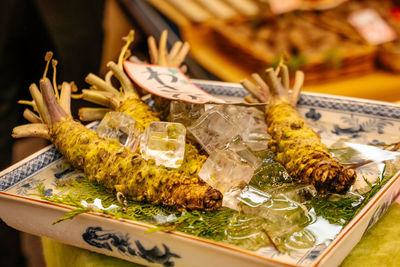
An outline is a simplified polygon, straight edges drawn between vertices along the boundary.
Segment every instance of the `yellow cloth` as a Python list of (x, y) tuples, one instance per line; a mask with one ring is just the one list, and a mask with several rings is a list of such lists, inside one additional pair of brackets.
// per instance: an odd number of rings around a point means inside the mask
[(43, 251), (46, 264), (49, 267), (72, 267), (70, 266), (79, 267), (112, 267), (116, 266), (121, 267), (139, 267), (144, 265), (141, 265), (126, 261), (116, 258), (100, 254), (83, 249), (63, 244), (47, 238), (42, 238)]
[(385, 215), (370, 229), (342, 263), (341, 267), (358, 267), (356, 266), (369, 267), (382, 266), (389, 267), (400, 266), (400, 203), (395, 202)]
[[(346, 258), (341, 265), (341, 267), (355, 267), (360, 266), (364, 267), (373, 266), (383, 266), (388, 267), (400, 266), (400, 204), (395, 202), (385, 215), (371, 228)], [(47, 267), (67, 267), (71, 266), (80, 267), (104, 267), (108, 266), (131, 267), (143, 266), (122, 260), (92, 252), (82, 249), (60, 243), (47, 238), (42, 238), (43, 249)]]

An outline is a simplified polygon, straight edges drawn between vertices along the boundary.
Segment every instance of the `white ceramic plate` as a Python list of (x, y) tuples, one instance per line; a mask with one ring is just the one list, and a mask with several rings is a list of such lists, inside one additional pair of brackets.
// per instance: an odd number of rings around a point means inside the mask
[[(237, 266), (337, 266), (361, 238), (368, 228), (376, 222), (400, 193), (400, 180), (397, 173), (341, 231), (337, 235), (334, 239), (318, 244), (314, 247), (305, 251), (287, 254), (277, 252), (272, 246), (263, 248), (255, 252), (243, 250), (227, 245), (181, 233), (156, 232), (149, 235), (144, 232), (153, 226), (144, 223), (120, 219), (93, 212), (80, 215), (73, 219), (53, 225), (54, 220), (62, 217), (73, 208), (68, 206), (47, 202), (32, 194), (37, 193), (37, 187), (41, 182), (49, 195), (57, 193), (56, 184), (58, 180), (83, 175), (77, 171), (70, 169), (62, 157), (53, 146), (49, 146), (0, 173), (0, 216), (9, 225), (19, 230), (42, 236), (46, 236), (61, 242), (131, 261), (151, 266)], [(328, 145), (345, 136), (351, 142), (363, 144), (383, 142), (388, 143), (399, 141), (400, 117), (400, 106), (388, 103), (327, 95), (307, 93), (303, 93), (298, 104), (299, 111), (313, 128), (320, 133), (324, 142)], [(246, 93), (240, 85), (227, 83), (194, 80), (194, 82), (209, 93), (228, 99), (242, 98)], [(377, 176), (373, 169), (365, 168), (360, 172), (366, 176)], [(362, 180), (358, 186), (363, 187)]]

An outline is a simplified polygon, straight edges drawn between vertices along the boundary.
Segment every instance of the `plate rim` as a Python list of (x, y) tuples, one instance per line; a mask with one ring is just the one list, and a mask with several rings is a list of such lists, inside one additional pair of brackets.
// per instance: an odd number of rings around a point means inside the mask
[[(311, 261), (312, 266), (317, 266), (329, 258), (329, 256), (343, 241), (346, 237), (365, 217), (378, 201), (380, 201), (385, 194), (391, 187), (396, 182), (400, 179), (400, 171), (398, 171), (372, 198), (363, 208), (340, 232), (318, 256)], [(172, 234), (180, 238), (187, 238), (196, 242), (198, 241), (205, 245), (210, 245), (221, 248), (227, 249), (231, 252), (238, 252), (243, 255), (257, 258), (269, 262), (289, 266), (299, 266), (293, 265), (285, 261), (283, 261), (242, 249), (219, 242), (199, 237), (184, 233), (173, 231), (162, 231), (160, 232)], [(7, 188), (0, 191), (0, 198), (16, 199), (19, 201), (25, 201), (31, 204), (34, 202), (47, 208), (67, 210), (71, 210), (75, 207), (43, 200), (31, 198), (5, 192), (4, 191), (44, 169), (40, 168), (24, 178), (16, 182)], [(305, 92), (300, 93), (305, 96), (320, 97), (337, 101), (344, 100), (355, 102), (366, 105), (370, 104), (381, 105), (398, 109), (400, 112), (400, 105), (395, 103), (351, 97), (311, 92)], [(90, 211), (81, 215), (89, 216), (93, 216), (125, 223), (131, 226), (149, 229), (156, 227), (150, 224), (138, 221), (124, 219), (115, 217), (101, 213)], [(31, 155), (19, 161), (0, 172), (0, 179), (6, 174), (17, 169), (42, 154), (54, 148), (54, 144), (50, 144)], [(193, 83), (212, 86), (214, 85), (245, 90), (240, 84), (215, 81), (193, 80)], [(85, 126), (89, 127), (94, 126), (97, 122), (93, 122)], [(400, 120), (400, 118), (387, 118), (393, 120)], [(374, 115), (364, 113), (364, 116), (372, 116)], [(60, 159), (58, 157), (50, 163), (52, 163)], [(55, 153), (59, 153), (56, 149)]]

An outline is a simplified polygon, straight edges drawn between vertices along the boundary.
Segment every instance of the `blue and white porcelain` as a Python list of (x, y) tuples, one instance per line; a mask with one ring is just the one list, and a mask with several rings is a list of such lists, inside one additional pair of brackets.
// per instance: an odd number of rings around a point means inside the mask
[[(75, 171), (51, 145), (43, 149), (0, 173), (0, 218), (12, 227), (36, 235), (45, 236), (64, 243), (149, 266), (332, 266), (337, 266), (357, 243), (366, 231), (378, 220), (400, 193), (400, 181), (398, 173), (385, 185), (353, 219), (350, 223), (340, 230), (333, 240), (318, 245), (311, 249), (288, 254), (280, 253), (272, 247), (264, 247), (257, 251), (248, 251), (224, 244), (176, 232), (164, 232), (146, 233), (152, 226), (144, 223), (110, 217), (106, 215), (93, 212), (82, 214), (72, 219), (53, 225), (54, 221), (62, 217), (73, 208), (68, 206), (44, 201), (37, 196), (37, 187), (40, 183), (45, 189), (45, 194), (49, 196), (60, 193), (56, 186), (68, 179), (84, 177), (82, 173)], [(303, 92), (298, 103), (299, 112), (305, 119), (321, 136), (325, 144), (330, 145), (340, 140), (358, 144), (383, 143), (391, 143), (400, 141), (400, 105), (382, 102)], [(240, 84), (194, 80), (195, 84), (211, 94), (230, 100), (238, 100), (247, 94)], [(367, 167), (361, 170), (362, 176), (376, 177), (376, 169)], [(362, 178), (353, 187), (362, 189), (365, 184)]]

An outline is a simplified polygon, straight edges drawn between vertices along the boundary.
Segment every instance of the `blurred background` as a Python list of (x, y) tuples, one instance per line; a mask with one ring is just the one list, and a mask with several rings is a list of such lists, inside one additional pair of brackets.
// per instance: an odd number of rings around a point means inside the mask
[[(147, 46), (147, 36), (152, 35), (158, 39), (164, 29), (168, 30), (168, 43), (170, 47), (177, 40), (188, 41), (192, 50), (185, 61), (190, 78), (237, 82), (255, 72), (262, 74), (265, 69), (275, 65), (284, 57), (292, 72), (300, 68), (306, 73), (306, 91), (333, 94), (394, 102), (400, 99), (400, 1), (390, 0), (296, 0), (285, 1), (265, 0), (79, 0), (59, 1), (41, 0), (1, 0), (0, 5), (0, 149), (0, 171), (48, 144), (42, 140), (32, 139), (13, 141), (10, 135), (14, 126), (24, 123), (22, 116), (24, 107), (16, 103), (20, 99), (29, 99), (28, 88), (32, 82), (37, 82), (42, 75), (45, 66), (44, 57), (46, 51), (52, 50), (59, 63), (57, 68), (58, 80), (75, 81), (80, 90), (86, 87), (84, 80), (89, 71), (104, 76), (106, 63), (117, 58), (123, 43), (121, 39), (131, 29), (135, 29), (135, 41), (131, 52), (142, 60), (148, 61)], [(0, 237), (4, 241), (0, 250), (0, 266), (45, 266), (41, 255), (40, 240), (12, 229), (0, 222)], [(75, 100), (73, 109), (75, 113), (81, 102)]]

